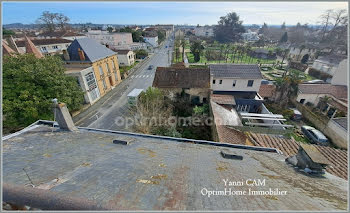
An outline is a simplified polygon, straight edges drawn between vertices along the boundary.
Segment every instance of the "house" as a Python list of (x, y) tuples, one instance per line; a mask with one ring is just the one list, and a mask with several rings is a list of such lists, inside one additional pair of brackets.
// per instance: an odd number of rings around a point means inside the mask
[(40, 39), (64, 39), (72, 41), (76, 39), (83, 38), (87, 37), (83, 34), (75, 32), (69, 31), (55, 31), (53, 32), (44, 32), (37, 35), (37, 38)]
[(340, 118), (336, 118), (330, 119), (328, 123), (327, 122), (327, 127), (332, 134), (332, 141), (334, 141), (337, 145), (337, 146), (342, 148), (344, 149), (348, 149), (348, 118), (346, 117), (338, 117)]
[(250, 56), (253, 57), (262, 59), (266, 59), (273, 60), (277, 59), (277, 57), (276, 52), (271, 51), (270, 53), (270, 51), (266, 49), (259, 48), (257, 49), (256, 49), (250, 52)]
[(120, 66), (129, 66), (134, 65), (136, 56), (132, 50), (121, 50), (113, 49), (113, 51), (117, 53), (117, 55), (118, 61)]
[(250, 30), (246, 31), (248, 32), (242, 34), (242, 37), (244, 41), (250, 42), (254, 42), (259, 40), (259, 37), (257, 32), (253, 32)]
[(334, 116), (337, 110), (347, 113), (348, 102), (347, 99), (347, 86), (327, 84), (307, 84), (299, 84), (298, 89), (299, 90), (297, 96), (296, 101), (302, 104), (310, 103), (315, 106), (318, 106), (319, 102), (320, 102), (321, 98), (326, 96), (330, 98), (325, 108), (321, 110), (325, 113), (330, 117)]
[(194, 33), (196, 36), (203, 37), (212, 37), (214, 36), (214, 32), (213, 27), (207, 26), (202, 26), (204, 27), (198, 26), (195, 28), (194, 29)]
[(209, 69), (205, 68), (188, 68), (180, 66), (176, 67), (157, 67), (152, 87), (160, 88), (168, 94), (167, 96), (174, 100), (179, 97), (183, 94), (194, 104), (203, 103), (207, 103), (209, 98), (209, 90), (210, 86), (209, 81)]
[(87, 37), (95, 40), (100, 43), (104, 45), (108, 45), (108, 47), (118, 49), (130, 49), (129, 45), (133, 45), (132, 35), (131, 33), (121, 32), (115, 32), (109, 33), (108, 31), (94, 30), (89, 30), (86, 34)]
[(341, 62), (347, 58), (346, 56), (336, 55), (330, 55), (326, 56), (320, 56), (313, 62), (312, 67), (313, 68), (320, 71), (328, 74), (332, 76), (334, 75), (338, 68)]
[(19, 46), (18, 48), (16, 42), (12, 37), (8, 39), (4, 40), (2, 40), (3, 54), (6, 55), (14, 56), (17, 54), (35, 54), (33, 55), (37, 58), (41, 58), (44, 57), (42, 53), (39, 50), (34, 44), (31, 40), (31, 39), (26, 36), (25, 36), (23, 41), (24, 49), (20, 49)]
[(349, 73), (348, 66), (348, 61), (349, 60), (345, 59), (341, 61), (337, 67), (337, 68), (331, 80), (331, 84), (334, 85), (338, 85), (347, 86), (348, 84), (348, 71)]
[[(72, 42), (73, 41), (65, 39), (59, 38), (52, 38), (50, 39), (33, 39), (32, 41), (35, 46), (38, 50), (40, 50), (43, 55), (49, 55), (62, 54), (64, 49), (65, 51)], [(26, 41), (24, 40), (18, 40), (16, 41), (15, 41), (18, 48), (20, 52), (26, 52)]]
[[(320, 178), (300, 172), (284, 161), (285, 157), (275, 148), (251, 146), (181, 138), (177, 138), (81, 127), (75, 127), (64, 103), (54, 104), (57, 121), (38, 121), (21, 131), (2, 137), (3, 155), (3, 202), (15, 208), (26, 206), (43, 210), (130, 210), (134, 209), (151, 211), (166, 210), (184, 211), (190, 209), (200, 211), (209, 209), (219, 211), (345, 211), (347, 207), (347, 181), (327, 172)], [(344, 167), (343, 154), (334, 159), (336, 172)], [(238, 185), (233, 187), (224, 181), (233, 181)], [(153, 194), (144, 193), (151, 189)]]
[(145, 42), (153, 47), (157, 47), (158, 45), (158, 37), (157, 33), (152, 31), (153, 32), (150, 32), (146, 33), (146, 34), (143, 38)]
[(302, 48), (302, 45), (292, 45), (288, 48), (290, 49), (289, 56), (292, 60), (296, 61), (300, 61), (304, 56), (305, 55), (309, 55), (309, 61), (313, 61), (315, 59), (316, 53), (318, 49), (318, 47), (314, 45), (310, 44), (304, 44), (304, 48)]
[(84, 96), (86, 103), (92, 104), (112, 89), (121, 82), (120, 73), (118, 63), (117, 54), (94, 40), (89, 38), (75, 39), (64, 53), (66, 72), (67, 75), (75, 76), (85, 94)]

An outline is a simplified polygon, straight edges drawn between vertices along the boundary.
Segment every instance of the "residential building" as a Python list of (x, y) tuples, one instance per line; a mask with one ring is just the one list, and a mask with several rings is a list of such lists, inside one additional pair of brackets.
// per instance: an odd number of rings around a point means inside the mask
[(209, 87), (210, 89), (209, 80), (209, 69), (205, 68), (188, 68), (180, 66), (174, 67), (157, 67), (153, 83), (153, 87), (159, 88), (166, 92), (168, 97), (174, 100), (182, 94), (190, 101), (195, 104), (202, 103), (207, 103), (209, 98)]
[(143, 37), (146, 43), (152, 46), (153, 47), (157, 47), (158, 45), (158, 36), (155, 34), (150, 34), (146, 35)]
[(207, 26), (202, 26), (204, 27), (198, 26), (195, 28), (194, 29), (194, 33), (196, 36), (203, 37), (212, 37), (214, 36), (214, 32), (213, 27)]
[(263, 77), (262, 76), (260, 69), (258, 65), (236, 64), (209, 64), (210, 72), (210, 87), (213, 94), (218, 94), (231, 95), (235, 97), (236, 107), (238, 112), (244, 111), (245, 112), (257, 112), (262, 104), (263, 99), (258, 93), (261, 83)]
[(309, 61), (313, 61), (315, 59), (315, 55), (318, 49), (317, 46), (316, 46), (309, 44), (305, 44), (304, 46), (306, 47), (302, 48), (301, 49), (302, 45), (292, 45), (288, 48), (290, 49), (289, 56), (292, 60), (296, 61), (300, 61), (303, 57), (305, 54), (309, 55)]
[(83, 34), (75, 32), (69, 31), (56, 31), (54, 32), (44, 32), (37, 35), (37, 38), (40, 39), (64, 39), (72, 41), (76, 39), (83, 38), (87, 37)]
[[(3, 202), (37, 208), (43, 210), (129, 210), (133, 209), (146, 210), (167, 210), (184, 211), (190, 209), (200, 211), (206, 210), (229, 211), (345, 211), (347, 207), (347, 180), (333, 175), (339, 172), (342, 176), (347, 173), (347, 162), (346, 153), (336, 151), (337, 155), (319, 156), (333, 167), (327, 167), (324, 176), (309, 175), (299, 171), (293, 166), (285, 162), (286, 157), (276, 148), (251, 146), (181, 138), (175, 138), (82, 127), (75, 127), (64, 104), (60, 103), (55, 107), (58, 125), (50, 121), (39, 121), (24, 130), (2, 138), (3, 152)], [(235, 188), (226, 185), (221, 177), (229, 177), (228, 181), (243, 182)], [(209, 193), (223, 194), (226, 187), (228, 196), (209, 195)], [(151, 188), (154, 192), (152, 197), (144, 191)], [(311, 160), (318, 162), (308, 151)], [(251, 195), (252, 191), (259, 195)], [(258, 184), (258, 179), (264, 183)]]
[(89, 30), (86, 34), (87, 37), (95, 40), (104, 45), (108, 45), (110, 48), (123, 49), (130, 49), (129, 45), (133, 45), (132, 35), (131, 33), (121, 32), (115, 32), (109, 33), (108, 31), (94, 30)]
[(322, 72), (329, 74), (329, 75), (333, 76), (337, 70), (341, 62), (347, 58), (346, 56), (336, 55), (330, 55), (326, 56), (320, 56), (313, 62), (312, 67), (313, 68)]
[(253, 32), (250, 30), (246, 31), (248, 32), (242, 34), (243, 40), (249, 42), (254, 42), (259, 40), (259, 37), (257, 32)]
[(17, 54), (27, 54), (25, 53), (31, 54), (35, 54), (33, 55), (37, 58), (41, 58), (44, 57), (42, 53), (38, 50), (31, 40), (26, 35), (23, 42), (23, 44), (25, 48), (21, 50), (17, 47), (16, 42), (11, 36), (11, 38), (6, 40), (2, 40), (3, 54), (6, 55), (14, 56)]
[(348, 61), (349, 60), (345, 59), (341, 61), (337, 67), (337, 68), (331, 80), (331, 84), (334, 85), (338, 85), (347, 86), (348, 84), (348, 75), (349, 71), (348, 66)]
[(70, 75), (76, 76), (79, 83), (85, 93), (85, 101), (91, 104), (103, 96), (121, 82), (117, 54), (94, 40), (89, 38), (75, 39), (64, 53), (65, 61), (65, 65), (67, 69), (66, 73)]
[[(33, 39), (32, 41), (36, 48), (44, 55), (49, 55), (62, 54), (64, 49), (65, 51), (72, 42), (73, 41), (65, 39), (59, 38), (55, 38), (53, 39)], [(17, 40), (15, 42), (20, 52), (24, 53), (25, 51), (26, 53), (26, 41), (24, 40)]]
[(326, 96), (330, 98), (325, 109), (320, 109), (330, 117), (331, 117), (335, 114), (337, 110), (342, 112), (347, 113), (348, 104), (347, 97), (348, 93), (347, 92), (347, 86), (327, 84), (299, 84), (298, 88), (299, 90), (297, 96), (296, 101), (302, 104), (310, 103), (315, 106), (318, 106), (319, 102), (320, 102), (321, 98)]
[(117, 53), (117, 55), (118, 61), (120, 66), (129, 66), (134, 65), (136, 56), (132, 50), (121, 50), (113, 49), (113, 51)]

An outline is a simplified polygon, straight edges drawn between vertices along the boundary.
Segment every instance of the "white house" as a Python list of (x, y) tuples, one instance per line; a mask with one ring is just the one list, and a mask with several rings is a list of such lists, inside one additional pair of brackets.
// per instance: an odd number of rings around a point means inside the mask
[(244, 92), (258, 92), (260, 88), (262, 78), (263, 78), (258, 65), (236, 64), (210, 64), (210, 83), (212, 91), (221, 91)]
[[(73, 42), (70, 40), (60, 38), (54, 39), (56, 38), (52, 39), (35, 39), (31, 40), (37, 49), (40, 50), (43, 55), (49, 55), (62, 54), (63, 52), (63, 50), (67, 50), (68, 46)], [(26, 52), (26, 48), (25, 41), (23, 40), (17, 40), (16, 42), (15, 40), (16, 45), (21, 53), (25, 53)]]
[(332, 85), (340, 85), (347, 86), (348, 84), (348, 61), (349, 60), (345, 59), (340, 62), (338, 67), (333, 76), (331, 82)]
[(117, 54), (118, 61), (120, 66), (130, 66), (134, 64), (135, 62), (135, 58), (136, 56), (132, 50), (113, 50), (118, 53)]
[(258, 33), (257, 32), (253, 32), (250, 30), (248, 30), (247, 33), (243, 33), (242, 36), (245, 41), (250, 42), (258, 41), (259, 39)]
[(212, 27), (207, 26), (199, 27), (201, 26), (197, 27), (194, 30), (194, 32), (196, 36), (205, 37), (212, 37), (214, 36), (214, 32)]
[(148, 35), (143, 37), (146, 43), (150, 44), (152, 47), (157, 47), (158, 45), (158, 36), (154, 35)]
[(333, 76), (337, 70), (339, 65), (341, 61), (343, 61), (345, 57), (343, 56), (334, 55), (330, 55), (328, 56), (323, 56), (317, 57), (319, 58), (315, 60), (312, 66), (315, 69)]
[(297, 45), (299, 46), (293, 45), (292, 45), (288, 48), (290, 49), (289, 56), (290, 58), (291, 56), (292, 60), (300, 61), (303, 57), (304, 55), (308, 54), (309, 56), (309, 60), (313, 60), (315, 59), (315, 55), (317, 51), (317, 49), (315, 46), (307, 44), (304, 45), (306, 46), (305, 48), (301, 48), (302, 45)]
[(58, 39), (58, 38), (70, 40), (72, 41), (76, 39), (84, 38), (87, 37), (83, 34), (75, 32), (67, 31), (66, 32), (62, 31), (57, 31), (55, 32), (45, 32), (38, 35), (37, 38), (42, 39), (54, 39), (54, 38)]
[(132, 35), (131, 33), (121, 32), (117, 32), (109, 33), (108, 31), (94, 30), (89, 30), (86, 34), (87, 37), (95, 40), (102, 44), (107, 45), (112, 48), (121, 49), (130, 49), (129, 45), (133, 45)]

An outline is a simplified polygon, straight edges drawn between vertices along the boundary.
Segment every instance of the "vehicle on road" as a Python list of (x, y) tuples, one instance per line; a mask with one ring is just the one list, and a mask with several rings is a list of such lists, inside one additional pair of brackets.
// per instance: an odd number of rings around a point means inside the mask
[(149, 65), (148, 70), (151, 70), (155, 67), (153, 65)]
[(291, 117), (292, 120), (296, 121), (300, 121), (302, 118), (302, 114), (299, 110), (292, 108), (290, 109), (293, 111), (293, 115)]
[(329, 142), (325, 135), (321, 132), (313, 127), (309, 126), (303, 126), (302, 125), (301, 130), (303, 133), (311, 142), (312, 143), (320, 145), (328, 146), (329, 144)]

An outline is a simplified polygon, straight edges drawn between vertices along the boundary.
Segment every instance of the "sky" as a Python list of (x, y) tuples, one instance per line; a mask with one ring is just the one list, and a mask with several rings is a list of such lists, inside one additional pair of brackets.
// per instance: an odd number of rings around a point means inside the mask
[(5, 24), (15, 23), (32, 24), (39, 18), (43, 11), (57, 12), (62, 13), (70, 18), (70, 23), (85, 23), (89, 22), (97, 24), (137, 24), (141, 25), (154, 24), (170, 24), (209, 25), (216, 24), (220, 17), (225, 15), (230, 12), (236, 12), (240, 17), (244, 24), (257, 24), (261, 25), (265, 22), (271, 25), (281, 25), (284, 21), (288, 25), (294, 25), (299, 22), (302, 24), (316, 24), (321, 14), (328, 9), (348, 9), (348, 2), (2, 2), (2, 23)]

